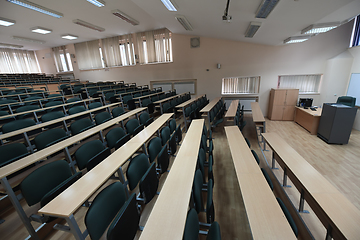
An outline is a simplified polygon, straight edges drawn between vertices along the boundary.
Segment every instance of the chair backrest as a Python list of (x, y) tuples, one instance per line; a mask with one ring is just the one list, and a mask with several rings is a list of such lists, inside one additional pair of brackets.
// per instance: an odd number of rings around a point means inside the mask
[(145, 204), (149, 203), (153, 198), (156, 195), (158, 187), (159, 181), (158, 176), (157, 178), (156, 167), (155, 162), (150, 165), (150, 166), (140, 180), (139, 185), (139, 190), (143, 199)]
[(77, 149), (74, 155), (79, 169), (81, 170), (85, 168), (88, 162), (95, 156), (105, 149), (105, 148), (100, 140), (94, 140), (84, 144)]
[(162, 146), (161, 139), (158, 137), (154, 137), (156, 138), (151, 139), (148, 144), (147, 148), (148, 148), (149, 159), (151, 163), (154, 161), (160, 152), (162, 148)]
[(147, 171), (148, 170), (150, 166), (148, 158), (145, 154), (139, 154), (131, 160), (126, 172), (129, 188), (132, 191), (137, 186), (141, 179)]
[(139, 229), (140, 215), (138, 211), (135, 193), (133, 193), (125, 203), (120, 211), (115, 218), (111, 224), (107, 233), (107, 240), (116, 240), (120, 239), (125, 240), (133, 240), (136, 234), (138, 229)]
[(142, 93), (135, 93), (133, 96), (134, 98), (143, 96), (140, 94)]
[(157, 160), (158, 168), (160, 168), (160, 174), (166, 172), (169, 166), (169, 157), (168, 148), (166, 144), (165, 147), (164, 145), (158, 155)]
[(151, 103), (153, 102), (148, 98), (144, 98), (146, 99), (143, 99), (141, 103), (142, 107), (146, 107)]
[(176, 129), (176, 138), (178, 145), (182, 140), (182, 131), (180, 123)]
[(22, 120), (17, 120), (7, 123), (2, 126), (2, 129), (3, 133), (7, 133), (13, 131), (28, 127), (36, 125), (35, 121), (32, 119), (20, 119)]
[(272, 191), (273, 189), (273, 185), (272, 181), (270, 177), (264, 168), (261, 168), (261, 170), (263, 174), (271, 189)]
[(88, 107), (90, 110), (93, 109), (104, 106), (99, 102), (92, 102), (94, 103), (90, 103), (88, 106)]
[(213, 201), (213, 180), (211, 179), (209, 179), (207, 189), (207, 194), (206, 209), (206, 213), (207, 223), (211, 223), (214, 222), (215, 216), (214, 206)]
[(280, 206), (283, 211), (283, 212), (287, 219), (296, 237), (298, 236), (298, 230), (296, 225), (293, 219), (285, 205), (280, 198), (276, 198)]
[(27, 106), (23, 106), (16, 109), (16, 113), (19, 113), (29, 111), (40, 109), (41, 108), (37, 105), (27, 105), (29, 106), (25, 105)]
[(175, 132), (174, 134), (172, 134), (169, 141), (170, 153), (172, 155), (174, 155), (175, 154), (177, 150), (176, 136)]
[(205, 167), (204, 169), (206, 158), (206, 154), (204, 149), (202, 148), (200, 148), (198, 154), (198, 165), (201, 172), (203, 176), (203, 182), (205, 182)]
[(176, 129), (176, 120), (175, 119), (171, 119), (169, 122), (170, 133), (172, 134)]
[(342, 97), (338, 97), (337, 102), (338, 103), (339, 103), (352, 107), (354, 107), (356, 102), (356, 98), (355, 97), (345, 96), (340, 96)]
[(71, 108), (68, 110), (69, 115), (75, 114), (78, 113), (85, 111), (86, 111), (85, 107), (83, 106), (75, 106)]
[(89, 118), (85, 118), (76, 121), (70, 125), (70, 127), (72, 135), (75, 135), (84, 131), (92, 127), (93, 125), (93, 124)]
[(147, 105), (149, 114), (152, 114), (155, 110), (155, 104), (153, 103), (151, 103)]
[(71, 103), (79, 101), (81, 101), (81, 99), (77, 97), (75, 97), (73, 98), (67, 99), (66, 101), (67, 103)]
[(85, 216), (85, 224), (91, 239), (99, 239), (103, 234), (119, 211), (123, 206), (126, 201), (126, 194), (123, 185), (119, 182), (115, 182), (104, 189), (96, 196), (88, 210)]
[(166, 102), (167, 103), (164, 103), (162, 107), (163, 109), (163, 113), (165, 113), (169, 112), (171, 107), (170, 103)]
[(41, 150), (60, 141), (61, 141), (68, 137), (67, 136), (65, 130), (64, 130), (60, 128), (53, 128), (55, 129), (50, 129), (41, 133), (42, 134), (37, 135), (34, 140), (37, 150)]
[(254, 150), (251, 150), (252, 153), (255, 159), (259, 166), (260, 163), (260, 160), (257, 154)]
[(101, 124), (109, 120), (111, 120), (112, 117), (111, 116), (109, 112), (100, 112), (102, 113), (98, 113), (95, 117), (95, 121), (97, 125)]
[(123, 103), (126, 104), (127, 104), (127, 102), (133, 98), (131, 94), (129, 94), (127, 95), (122, 97)]
[(70, 168), (67, 162), (63, 160), (59, 160), (47, 164), (37, 169), (30, 174), (21, 182), (20, 187), (22, 194), (29, 206), (33, 205), (40, 202), (43, 197), (60, 184), (72, 176)]
[(112, 112), (113, 117), (117, 117), (125, 113), (124, 109), (121, 107), (117, 107), (113, 109)]
[(140, 125), (138, 120), (136, 119), (130, 119), (130, 120), (126, 122), (125, 126), (127, 133), (131, 135), (135, 135), (137, 132), (139, 128), (140, 127), (142, 126), (143, 128), (143, 125)]
[(168, 141), (170, 138), (170, 129), (167, 125), (165, 128), (164, 126), (161, 130), (161, 135), (162, 145), (165, 145)]
[(24, 157), (29, 154), (25, 145), (21, 143), (11, 143), (9, 144), (8, 144), (0, 146), (0, 157), (1, 155), (0, 162), (0, 167), (2, 167), (23, 157)]
[(89, 171), (105, 159), (110, 155), (111, 155), (111, 151), (110, 148), (106, 148), (100, 152), (93, 157), (89, 160), (86, 166), (87, 171)]
[(199, 229), (200, 231), (198, 215), (195, 209), (191, 208), (188, 213), (187, 216), (185, 225), (184, 229), (183, 240), (191, 240), (198, 239), (199, 237)]
[(119, 127), (111, 129), (106, 135), (105, 138), (107, 142), (108, 147), (112, 149), (113, 148), (114, 148), (118, 140), (119, 140), (125, 136), (126, 134), (124, 130), (121, 128)]
[(137, 108), (136, 107), (135, 100), (133, 99), (131, 99), (127, 101), (127, 106), (129, 110), (133, 110)]
[(41, 119), (42, 122), (46, 122), (60, 118), (65, 117), (65, 116), (64, 112), (60, 111), (55, 111), (53, 112), (47, 113), (42, 116)]
[(149, 113), (145, 112), (141, 113), (139, 117), (140, 123), (141, 124), (145, 125), (146, 127), (147, 125), (146, 126), (147, 121), (151, 118), (150, 117)]
[(47, 103), (46, 102), (45, 107), (50, 107), (60, 105), (64, 104), (63, 103), (62, 101), (52, 101)]
[(193, 183), (193, 192), (194, 196), (195, 210), (199, 213), (204, 210), (203, 204), (202, 195), (203, 177), (201, 172), (198, 168), (198, 170), (196, 170)]

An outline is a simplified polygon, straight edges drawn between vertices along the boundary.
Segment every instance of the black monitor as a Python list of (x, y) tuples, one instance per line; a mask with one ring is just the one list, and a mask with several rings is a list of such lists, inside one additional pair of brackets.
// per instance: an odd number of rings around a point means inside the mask
[(302, 107), (311, 107), (312, 105), (313, 99), (311, 98), (300, 98), (299, 102), (299, 106)]

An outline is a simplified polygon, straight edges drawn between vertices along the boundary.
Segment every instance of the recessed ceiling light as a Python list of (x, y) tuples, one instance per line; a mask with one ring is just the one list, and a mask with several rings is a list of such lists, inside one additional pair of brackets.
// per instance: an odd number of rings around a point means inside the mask
[(179, 23), (183, 26), (185, 30), (190, 31), (194, 30), (193, 29), (193, 28), (190, 23), (186, 18), (187, 17), (180, 15), (178, 15), (174, 17), (176, 18), (174, 19), (178, 20)]
[(51, 29), (47, 29), (42, 27), (33, 27), (35, 28), (31, 28), (31, 31), (35, 33), (44, 34), (48, 34), (52, 32), (52, 31)]
[(74, 40), (78, 38), (78, 36), (67, 34), (65, 35), (60, 36), (65, 39), (72, 40)]
[(177, 11), (177, 7), (175, 3), (173, 2), (175, 1), (169, 0), (161, 0), (165, 7), (170, 11)]
[(251, 22), (246, 31), (245, 36), (245, 37), (250, 38), (252, 38), (256, 33), (260, 27), (261, 26), (261, 22)]
[(10, 26), (15, 24), (16, 22), (13, 20), (8, 19), (4, 18), (1, 18), (0, 16), (0, 25), (3, 26)]
[(301, 34), (314, 34), (323, 33), (335, 28), (339, 26), (340, 24), (340, 22), (333, 22), (331, 23), (327, 23), (313, 24), (307, 27), (301, 31)]
[(263, 0), (258, 9), (256, 13), (255, 12), (256, 16), (254, 17), (259, 18), (264, 18), (264, 19), (268, 17), (268, 16), (273, 10), (276, 6), (280, 0)]
[(89, 2), (93, 4), (98, 7), (102, 7), (105, 6), (105, 2), (101, 0), (86, 0)]
[(21, 45), (10, 44), (4, 43), (0, 43), (1, 48), (2, 47), (17, 48), (23, 48), (23, 46)]
[(42, 44), (46, 43), (45, 41), (33, 39), (21, 37), (15, 36), (14, 36), (11, 38), (17, 40), (21, 41), (25, 41), (29, 42)]
[(38, 12), (46, 14), (54, 17), (59, 18), (63, 17), (63, 14), (53, 10), (49, 9), (37, 4), (31, 2), (26, 0), (7, 0), (7, 1), (23, 7), (25, 7), (32, 10), (38, 11)]
[(309, 40), (307, 39), (311, 39), (309, 38), (315, 35), (307, 35), (305, 36), (300, 36), (290, 37), (284, 40), (284, 44), (297, 43), (303, 42)]
[(106, 30), (103, 28), (92, 24), (81, 20), (80, 19), (76, 19), (72, 21), (74, 22), (72, 23), (78, 24), (78, 25), (86, 27), (97, 31), (102, 32)]
[(139, 25), (139, 21), (138, 21), (134, 19), (117, 9), (115, 10), (113, 10), (112, 13), (114, 15), (131, 24), (135, 26), (135, 25)]

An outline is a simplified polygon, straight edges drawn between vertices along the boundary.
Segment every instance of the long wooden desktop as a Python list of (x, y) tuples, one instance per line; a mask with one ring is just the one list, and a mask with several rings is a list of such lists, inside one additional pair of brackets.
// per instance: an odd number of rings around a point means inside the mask
[(267, 182), (253, 156), (242, 134), (237, 126), (227, 126), (225, 130), (235, 168), (236, 174), (240, 188), (253, 239), (284, 239), (288, 240), (296, 238), (279, 205)]
[(206, 94), (204, 94), (202, 95), (184, 102), (176, 106), (176, 108), (181, 108), (183, 113), (185, 127), (185, 131), (187, 131), (188, 127), (188, 123), (186, 119), (185, 110), (185, 108), (193, 103), (194, 103), (200, 99), (205, 96), (206, 98)]
[(212, 101), (199, 111), (201, 112), (199, 113), (206, 114), (208, 119), (209, 129), (211, 129), (210, 114), (210, 112), (217, 103), (218, 102), (223, 98), (221, 97), (219, 97), (212, 100)]
[(322, 111), (322, 108), (317, 108), (316, 111), (311, 110), (310, 108), (306, 109), (299, 107), (295, 107), (295, 117), (294, 121), (311, 133), (312, 135), (316, 135), (317, 133), (318, 128)]
[(326, 239), (359, 239), (360, 233), (360, 211), (312, 166), (283, 139), (276, 133), (264, 133), (262, 135), (273, 152), (273, 168), (275, 159), (284, 170), (283, 185), (287, 185), (286, 180), (288, 176), (301, 194), (299, 208), (299, 212), (303, 212), (304, 205), (304, 201), (307, 202), (327, 230), (327, 234)]
[[(267, 149), (266, 148), (266, 145), (264, 140), (262, 136), (261, 135), (261, 133), (265, 133), (266, 131), (266, 122), (259, 105), (258, 102), (251, 102), (252, 115), (253, 121), (255, 124), (256, 131), (257, 135), (257, 139), (260, 146), (260, 143), (263, 143), (263, 150)], [(261, 137), (261, 141), (260, 141), (259, 137)]]

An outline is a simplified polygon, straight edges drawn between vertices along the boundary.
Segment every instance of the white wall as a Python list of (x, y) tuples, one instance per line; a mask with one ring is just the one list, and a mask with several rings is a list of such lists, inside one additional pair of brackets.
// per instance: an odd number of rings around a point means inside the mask
[[(360, 73), (360, 46), (359, 46), (349, 49), (348, 51), (352, 56), (353, 57), (353, 61), (351, 67), (350, 74), (349, 72), (348, 80), (350, 80), (351, 73)], [(360, 110), (358, 109), (355, 121), (354, 126), (355, 129), (360, 130)]]
[[(207, 94), (208, 98), (212, 99), (221, 95), (221, 79), (225, 77), (246, 76), (261, 76), (259, 103), (265, 116), (267, 115), (269, 93), (271, 88), (276, 88), (279, 75), (300, 74), (324, 74), (324, 79), (320, 95), (305, 96), (314, 98), (314, 106), (322, 103), (323, 96), (330, 96), (333, 92), (331, 87), (335, 82), (344, 89), (347, 85), (348, 77), (343, 77), (348, 70), (339, 69), (340, 74), (333, 70), (331, 66), (336, 65), (332, 59), (347, 50), (353, 25), (349, 23), (327, 33), (321, 34), (303, 43), (274, 46), (263, 45), (218, 39), (201, 37), (201, 44), (199, 48), (190, 48), (190, 38), (193, 36), (173, 34), (173, 50), (174, 62), (165, 64), (139, 65), (128, 67), (109, 68), (109, 71), (102, 70), (88, 71), (79, 71), (75, 63), (74, 70), (75, 77), (84, 81), (123, 80), (127, 82), (135, 82), (140, 85), (147, 84), (152, 80), (191, 79), (197, 79), (198, 94)], [(49, 62), (40, 62), (43, 71), (47, 71), (53, 63)], [(342, 66), (347, 64), (346, 60), (340, 60)], [(216, 68), (217, 63), (221, 63), (221, 69)], [(74, 50), (72, 43), (68, 48)], [(336, 73), (339, 77), (332, 77)]]

